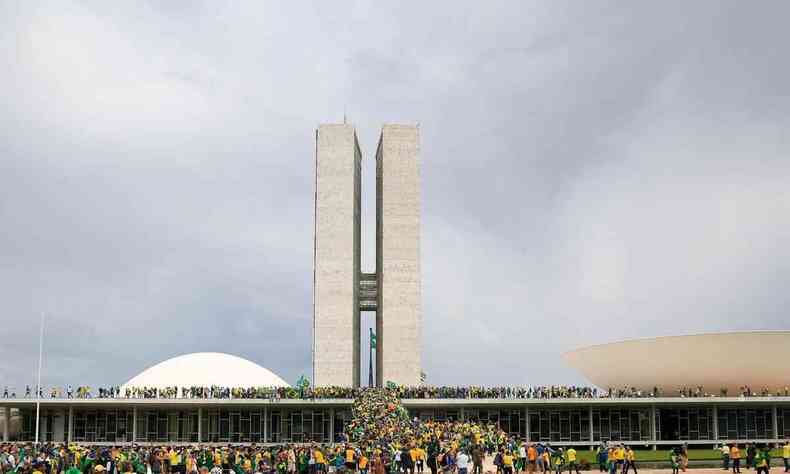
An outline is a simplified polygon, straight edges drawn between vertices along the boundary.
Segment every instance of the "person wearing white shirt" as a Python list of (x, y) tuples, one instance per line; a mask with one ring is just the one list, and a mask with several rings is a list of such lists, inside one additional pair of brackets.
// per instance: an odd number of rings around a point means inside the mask
[(456, 465), (458, 469), (458, 474), (467, 474), (468, 469), (469, 459), (468, 455), (463, 451), (461, 451), (456, 458)]

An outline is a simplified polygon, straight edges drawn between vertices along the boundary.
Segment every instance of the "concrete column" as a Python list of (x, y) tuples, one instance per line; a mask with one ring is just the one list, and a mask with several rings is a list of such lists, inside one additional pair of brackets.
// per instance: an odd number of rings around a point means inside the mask
[(530, 438), (529, 429), (530, 428), (529, 421), (529, 409), (528, 405), (526, 405), (524, 410), (525, 422), (525, 439), (528, 443)]
[(267, 443), (269, 439), (268, 432), (268, 427), (270, 422), (269, 417), (268, 408), (264, 406), (263, 418), (264, 416), (263, 443)]
[(135, 405), (133, 408), (133, 417), (132, 438), (132, 442), (136, 442), (137, 440), (137, 408)]
[(712, 421), (713, 433), (711, 439), (716, 440), (718, 440), (718, 413), (717, 406), (713, 404), (712, 411), (712, 416), (713, 420)]
[(463, 407), (461, 407), (459, 411), (459, 420), (461, 421), (465, 421), (465, 408)]
[(772, 409), (772, 421), (773, 437), (774, 439), (778, 439), (780, 438), (778, 432), (778, 425), (777, 406), (773, 404)]
[(526, 426), (527, 434), (527, 441), (529, 441), (529, 405), (528, 405), (524, 407), (524, 416), (525, 420), (524, 425)]
[(588, 409), (589, 427), (589, 433), (590, 449), (593, 450), (594, 448), (594, 435), (593, 410), (592, 405), (590, 405)]
[(4, 417), (3, 426), (3, 441), (8, 443), (9, 439), (9, 435), (10, 415), (10, 409), (7, 407), (3, 407), (3, 419)]
[(69, 444), (72, 442), (73, 432), (73, 421), (74, 419), (73, 406), (69, 406), (67, 415), (68, 417), (67, 424), (68, 428), (67, 437), (67, 441)]
[(197, 430), (197, 442), (200, 443), (202, 442), (202, 408), (198, 406), (197, 413), (197, 420), (198, 425)]
[(653, 442), (652, 450), (657, 450), (656, 437), (657, 437), (656, 424), (656, 408), (654, 403), (651, 407), (651, 418), (650, 422), (651, 430), (651, 439)]

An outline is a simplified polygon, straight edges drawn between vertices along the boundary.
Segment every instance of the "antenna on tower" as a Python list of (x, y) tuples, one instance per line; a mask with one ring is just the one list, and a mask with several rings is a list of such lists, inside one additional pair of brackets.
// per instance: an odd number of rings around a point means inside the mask
[(346, 106), (344, 104), (343, 119), (343, 124), (347, 124), (346, 110)]

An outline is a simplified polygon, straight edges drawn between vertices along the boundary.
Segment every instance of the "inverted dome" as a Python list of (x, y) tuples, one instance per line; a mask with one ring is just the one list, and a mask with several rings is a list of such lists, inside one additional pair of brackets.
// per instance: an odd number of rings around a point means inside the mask
[(695, 388), (701, 385), (706, 392), (718, 395), (721, 388), (727, 388), (729, 395), (734, 396), (740, 394), (740, 387), (747, 386), (756, 393), (766, 388), (773, 393), (784, 388), (790, 381), (790, 331), (753, 331), (674, 336), (634, 340), (585, 347), (563, 354), (565, 361), (598, 387), (619, 389), (625, 387), (633, 387), (647, 392), (656, 386), (667, 394), (675, 394), (679, 388)]
[(228, 354), (220, 353), (202, 352), (182, 355), (169, 359), (147, 369), (124, 384), (123, 387), (191, 387), (195, 386), (208, 387), (214, 385), (224, 387), (259, 387), (270, 386), (285, 387), (289, 386), (284, 380), (269, 370), (248, 360)]

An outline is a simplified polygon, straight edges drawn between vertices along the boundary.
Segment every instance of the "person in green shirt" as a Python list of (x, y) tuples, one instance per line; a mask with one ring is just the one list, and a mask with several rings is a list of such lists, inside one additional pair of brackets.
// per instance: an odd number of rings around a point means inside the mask
[(770, 465), (770, 449), (768, 445), (765, 445), (756, 451), (754, 459), (754, 463), (756, 470), (757, 474), (763, 473), (768, 474), (769, 469)]
[(559, 448), (552, 453), (551, 460), (553, 466), (555, 470), (556, 474), (562, 474), (564, 468), (565, 462), (565, 454), (563, 448)]
[(680, 455), (677, 449), (673, 448), (674, 449), (670, 450), (669, 457), (671, 464), (672, 470), (672, 474), (678, 474), (679, 470), (680, 460)]
[(82, 474), (80, 470), (73, 464), (65, 471), (65, 474)]

